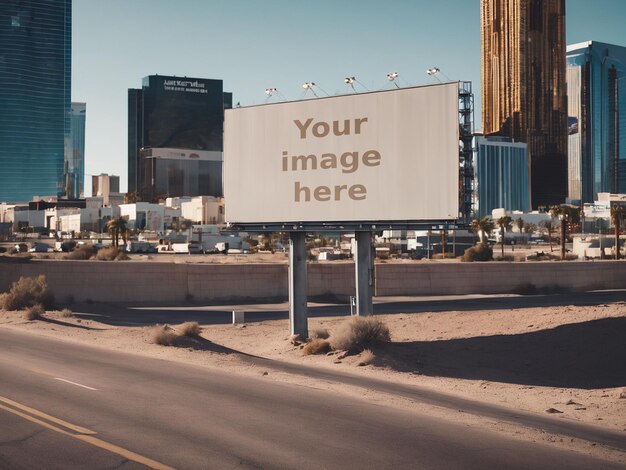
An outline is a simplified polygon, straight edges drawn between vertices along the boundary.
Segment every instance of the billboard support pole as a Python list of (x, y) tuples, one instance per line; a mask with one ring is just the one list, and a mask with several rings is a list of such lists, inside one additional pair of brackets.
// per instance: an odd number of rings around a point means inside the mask
[(291, 335), (299, 335), (303, 339), (308, 337), (307, 302), (307, 252), (305, 244), (306, 233), (303, 231), (297, 231), (290, 234), (289, 247), (289, 309), (290, 331)]
[(373, 248), (372, 243), (372, 231), (355, 231), (356, 245), (356, 258), (355, 263), (356, 279), (356, 311), (358, 316), (368, 316), (373, 314), (373, 300), (374, 274), (374, 268), (372, 252)]

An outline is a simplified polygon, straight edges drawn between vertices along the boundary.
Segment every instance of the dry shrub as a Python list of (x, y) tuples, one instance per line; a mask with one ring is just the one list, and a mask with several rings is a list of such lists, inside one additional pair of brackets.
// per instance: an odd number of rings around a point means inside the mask
[(92, 258), (96, 253), (96, 251), (93, 245), (88, 245), (84, 244), (75, 249), (64, 256), (64, 259), (73, 260), (88, 260)]
[(358, 366), (365, 366), (370, 364), (375, 360), (375, 356), (373, 352), (369, 349), (365, 349), (360, 355), (359, 361), (357, 363)]
[(28, 307), (25, 311), (25, 318), (30, 321), (41, 319), (45, 311), (42, 305), (40, 304), (35, 304), (35, 305)]
[(327, 329), (323, 328), (319, 329), (316, 329), (311, 335), (311, 339), (328, 339), (330, 335)]
[(96, 257), (97, 260), (106, 261), (123, 260), (127, 260), (129, 259), (128, 255), (124, 252), (113, 246), (109, 246), (101, 249), (97, 252)]
[(166, 346), (171, 346), (175, 345), (178, 336), (174, 330), (170, 326), (166, 325), (156, 325), (150, 329), (150, 342), (156, 344)]
[(180, 336), (191, 337), (195, 337), (199, 336), (202, 331), (201, 327), (199, 326), (198, 322), (186, 322), (176, 327), (176, 331)]
[(493, 258), (493, 250), (488, 245), (480, 243), (465, 250), (462, 260), (463, 262), (486, 261), (491, 261)]
[(355, 316), (340, 324), (336, 331), (332, 332), (329, 338), (330, 345), (333, 350), (344, 350), (352, 352), (359, 352), (368, 347), (376, 343), (390, 341), (390, 333), (388, 327), (380, 320), (374, 317), (363, 317)]
[(17, 281), (11, 284), (9, 291), (0, 297), (0, 307), (6, 310), (21, 310), (39, 304), (45, 309), (50, 309), (53, 307), (54, 297), (47, 285), (45, 275), (41, 275), (36, 278), (22, 277)]
[(73, 317), (73, 313), (72, 310), (65, 308), (60, 312), (60, 313), (62, 317), (66, 318)]
[(330, 343), (326, 339), (316, 338), (309, 342), (304, 345), (303, 352), (304, 355), (312, 355), (325, 354), (330, 351)]

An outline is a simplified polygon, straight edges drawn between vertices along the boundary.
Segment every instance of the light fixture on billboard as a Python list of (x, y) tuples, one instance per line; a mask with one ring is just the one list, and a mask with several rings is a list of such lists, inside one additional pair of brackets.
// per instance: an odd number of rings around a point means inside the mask
[(389, 81), (394, 83), (397, 88), (399, 88), (399, 86), (396, 80), (398, 78), (399, 74), (397, 72), (387, 73), (387, 78)]
[(305, 82), (302, 86), (305, 90), (305, 94), (310, 90), (316, 98), (318, 96), (314, 90), (315, 84), (314, 82)]
[(440, 74), (440, 69), (437, 67), (434, 67), (427, 69), (426, 73), (430, 76), (434, 77), (438, 82), (442, 83), (438, 76), (439, 72)]
[(356, 80), (356, 79), (353, 75), (352, 77), (348, 77), (344, 78), (344, 82), (352, 88), (355, 93), (356, 93), (356, 91), (354, 87), (354, 83)]

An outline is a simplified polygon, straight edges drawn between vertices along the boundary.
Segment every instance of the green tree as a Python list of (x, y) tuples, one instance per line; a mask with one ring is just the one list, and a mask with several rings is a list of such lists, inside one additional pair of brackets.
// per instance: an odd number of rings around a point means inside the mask
[(509, 228), (512, 222), (512, 218), (510, 216), (506, 215), (501, 217), (497, 220), (497, 225), (499, 226), (501, 233), (501, 248), (502, 258), (504, 258), (504, 254), (505, 234), (506, 230)]
[(471, 228), (479, 237), (481, 244), (487, 244), (487, 238), (491, 233), (495, 227), (495, 225), (492, 219), (486, 216), (478, 219), (474, 219), (471, 224)]
[(618, 204), (613, 203), (611, 207), (611, 222), (614, 226), (615, 242), (615, 259), (618, 260), (620, 259), (620, 237), (621, 223), (623, 219), (624, 213), (624, 207)]
[(524, 222), (522, 218), (520, 217), (515, 220), (515, 224), (518, 229), (519, 232), (522, 233), (524, 228)]
[(113, 240), (113, 245), (117, 248), (119, 245), (119, 237), (121, 236), (124, 243), (126, 245), (127, 225), (127, 221), (121, 217), (110, 219), (107, 223), (107, 231), (111, 236)]

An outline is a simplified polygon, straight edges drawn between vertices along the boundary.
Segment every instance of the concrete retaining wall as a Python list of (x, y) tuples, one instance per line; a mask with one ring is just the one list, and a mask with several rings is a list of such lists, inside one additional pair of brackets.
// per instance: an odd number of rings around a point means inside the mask
[[(21, 276), (46, 275), (48, 283), (60, 302), (69, 296), (78, 301), (84, 300), (123, 302), (179, 302), (192, 298), (198, 301), (235, 301), (286, 298), (288, 294), (287, 278), (288, 266), (283, 264), (241, 264), (237, 265), (115, 262), (34, 260), (24, 263), (0, 263), (0, 292), (7, 290), (10, 284)], [(561, 288), (575, 290), (626, 288), (626, 261), (602, 261), (596, 262), (494, 263), (434, 263), (376, 264), (376, 296), (439, 295), (481, 293), (510, 293), (531, 288), (542, 289)], [(309, 297), (332, 296), (343, 298), (354, 295), (355, 285), (354, 265), (350, 263), (311, 263), (308, 268)]]

